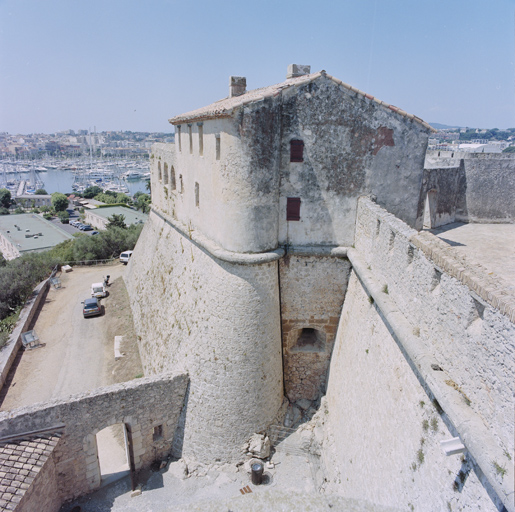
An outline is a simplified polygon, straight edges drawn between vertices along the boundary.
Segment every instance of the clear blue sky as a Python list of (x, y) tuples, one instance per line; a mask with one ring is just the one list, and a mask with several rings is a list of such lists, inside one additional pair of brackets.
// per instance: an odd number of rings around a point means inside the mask
[(310, 64), (313, 72), (322, 69), (348, 83), (430, 122), (473, 127), (502, 128), (515, 127), (515, 0), (285, 0), (180, 0), (0, 0), (0, 130), (12, 133), (52, 132), (67, 129), (94, 128), (98, 130), (173, 131), (166, 119), (227, 96), (229, 75), (246, 76), (248, 90), (283, 81), (289, 63)]

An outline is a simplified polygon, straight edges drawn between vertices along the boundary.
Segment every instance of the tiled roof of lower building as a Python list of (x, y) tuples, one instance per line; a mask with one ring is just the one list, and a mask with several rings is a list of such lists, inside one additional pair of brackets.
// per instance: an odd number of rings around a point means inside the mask
[(13, 510), (23, 497), (52, 453), (60, 438), (60, 433), (51, 433), (45, 435), (24, 439), (16, 440), (5, 443), (0, 443), (0, 510)]

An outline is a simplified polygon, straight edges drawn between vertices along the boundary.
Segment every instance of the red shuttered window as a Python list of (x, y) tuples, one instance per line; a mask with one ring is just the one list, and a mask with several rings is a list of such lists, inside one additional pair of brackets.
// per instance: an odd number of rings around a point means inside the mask
[(304, 144), (302, 140), (291, 140), (290, 143), (290, 162), (303, 162), (303, 152)]
[(300, 212), (301, 198), (295, 198), (287, 197), (286, 220), (289, 221), (300, 221)]

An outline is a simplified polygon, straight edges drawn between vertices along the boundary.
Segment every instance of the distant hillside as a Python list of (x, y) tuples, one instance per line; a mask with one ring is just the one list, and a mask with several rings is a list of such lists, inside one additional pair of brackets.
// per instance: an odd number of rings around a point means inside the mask
[(438, 130), (447, 129), (459, 129), (462, 127), (458, 126), (451, 126), (439, 123), (429, 123), (432, 127)]

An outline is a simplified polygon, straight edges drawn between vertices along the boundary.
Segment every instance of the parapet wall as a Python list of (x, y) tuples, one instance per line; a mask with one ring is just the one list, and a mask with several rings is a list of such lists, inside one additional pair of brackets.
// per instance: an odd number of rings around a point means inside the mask
[[(146, 374), (154, 374), (173, 368), (187, 372), (191, 380), (183, 424), (175, 450), (175, 455), (202, 461), (239, 460), (242, 445), (255, 432), (263, 430), (272, 422), (283, 401), (281, 342), (277, 261), (270, 261), (260, 264), (239, 264), (218, 258), (195, 241), (197, 233), (183, 234), (164, 212), (152, 211), (140, 237), (129, 265), (126, 282), (139, 341), (140, 353)], [(220, 251), (227, 258), (239, 261), (237, 254)], [(241, 255), (242, 262), (249, 255)]]
[[(438, 181), (433, 188), (443, 194), (444, 198), (438, 206), (440, 214), (447, 213), (454, 219), (458, 221), (481, 223), (515, 223), (515, 201), (513, 201), (513, 190), (515, 190), (515, 158), (513, 154), (446, 152), (429, 151), (426, 155), (425, 166), (425, 176), (437, 177)], [(459, 176), (455, 203), (446, 210), (446, 201), (455, 193), (454, 176), (457, 171)], [(422, 192), (421, 200), (425, 200), (425, 195), (432, 187), (426, 187)]]
[[(77, 395), (65, 400), (55, 400), (6, 412), (0, 413), (0, 441), (11, 436), (20, 436), (24, 433), (43, 431), (62, 431), (61, 437), (52, 454), (57, 480), (54, 484), (62, 502), (87, 493), (100, 486), (100, 472), (95, 434), (109, 426), (122, 422), (132, 434), (132, 451), (135, 471), (149, 466), (156, 460), (162, 460), (170, 453), (174, 434), (183, 404), (188, 382), (187, 375), (175, 373), (152, 378), (146, 378), (98, 389), (94, 392)], [(155, 427), (159, 428), (160, 436), (155, 436)]]
[[(326, 488), (357, 499), (365, 499), (382, 505), (427, 511), (450, 509), (513, 510), (514, 408), (514, 379), (515, 328), (508, 311), (503, 312), (493, 305), (495, 298), (484, 300), (474, 289), (482, 292), (481, 269), (459, 260), (430, 233), (419, 234), (366, 198), (359, 200), (356, 230), (356, 248), (348, 251), (353, 268), (331, 362), (328, 395), (327, 433), (322, 450), (329, 481)], [(458, 435), (468, 450), (462, 458), (458, 455), (445, 457), (438, 442)], [(377, 474), (389, 475), (378, 480)]]

